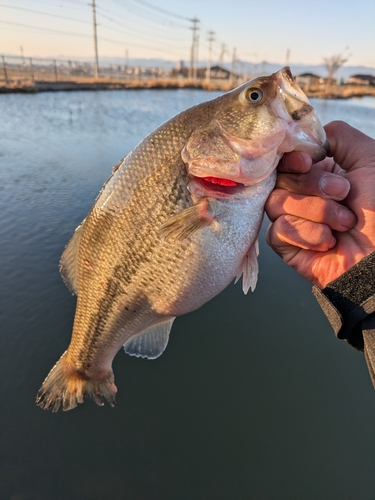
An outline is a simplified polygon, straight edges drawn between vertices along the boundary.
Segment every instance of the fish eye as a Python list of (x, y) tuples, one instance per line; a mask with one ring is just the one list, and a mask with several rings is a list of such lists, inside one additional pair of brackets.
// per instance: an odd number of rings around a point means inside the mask
[(263, 96), (263, 92), (258, 88), (248, 88), (245, 94), (245, 99), (246, 97), (247, 101), (253, 104), (257, 104), (258, 103), (262, 100)]

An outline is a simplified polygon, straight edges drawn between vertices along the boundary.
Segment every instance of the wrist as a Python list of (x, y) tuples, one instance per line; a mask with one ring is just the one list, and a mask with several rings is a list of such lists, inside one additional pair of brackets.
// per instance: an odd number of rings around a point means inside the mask
[(313, 292), (338, 338), (347, 340), (352, 345), (361, 350), (363, 349), (363, 342), (360, 325), (362, 321), (375, 311), (375, 252), (360, 261), (341, 276), (328, 284), (322, 290), (315, 286), (313, 288)]

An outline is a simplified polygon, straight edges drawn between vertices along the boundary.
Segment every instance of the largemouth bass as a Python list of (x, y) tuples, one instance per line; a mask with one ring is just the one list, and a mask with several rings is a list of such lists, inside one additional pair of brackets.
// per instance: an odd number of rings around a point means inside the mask
[(174, 318), (198, 308), (222, 291), (234, 278), (242, 275), (244, 292), (255, 288), (258, 273), (257, 256), (257, 238), (262, 221), (265, 202), (275, 183), (277, 164), (283, 154), (293, 150), (307, 151), (316, 162), (325, 157), (325, 133), (308, 100), (286, 67), (271, 76), (259, 77), (217, 98), (190, 108), (163, 124), (141, 142), (113, 171), (87, 217), (77, 229), (62, 256), (60, 264), (61, 273), (70, 290), (77, 295), (77, 305), (70, 345), (45, 380), (37, 395), (37, 404), (45, 409), (70, 410), (89, 396), (100, 406), (105, 399), (114, 406), (116, 390), (111, 361), (122, 346), (128, 354), (152, 359), (160, 356), (166, 347)]

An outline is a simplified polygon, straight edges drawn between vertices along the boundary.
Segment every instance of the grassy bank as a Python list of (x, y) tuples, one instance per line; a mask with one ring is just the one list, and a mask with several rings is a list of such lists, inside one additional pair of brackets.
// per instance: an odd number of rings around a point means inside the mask
[(10, 82), (7, 85), (0, 82), (0, 93), (28, 93), (48, 91), (96, 90), (140, 89), (164, 89), (193, 88), (209, 90), (216, 90), (227, 91), (236, 86), (231, 85), (227, 82), (212, 82), (185, 80), (169, 79), (128, 80), (124, 80), (102, 79), (98, 80), (88, 79), (80, 79), (76, 81), (29, 81), (25, 80)]
[[(47, 91), (105, 90), (132, 89), (165, 89), (194, 88), (212, 91), (214, 90), (227, 91), (238, 85), (237, 83), (233, 84), (227, 81), (222, 81), (218, 80), (209, 82), (202, 80), (154, 79), (142, 80), (124, 80), (104, 79), (96, 80), (92, 78), (87, 78), (74, 81), (36, 81), (26, 80), (7, 82), (0, 82), (0, 93), (31, 93)], [(354, 97), (375, 96), (375, 86), (365, 85), (355, 85), (346, 84), (331, 86), (329, 88), (309, 89), (305, 89), (305, 93), (310, 97), (324, 98), (329, 99), (345, 99)]]

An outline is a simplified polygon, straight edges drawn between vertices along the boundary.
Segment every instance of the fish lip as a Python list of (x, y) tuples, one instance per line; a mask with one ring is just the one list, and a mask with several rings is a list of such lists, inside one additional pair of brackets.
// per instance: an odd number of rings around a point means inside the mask
[[(296, 83), (289, 66), (286, 66), (274, 74), (275, 80), (280, 92), (284, 98), (284, 94), (300, 102), (311, 106), (309, 101), (305, 93), (299, 87)], [(294, 83), (295, 87), (292, 87)]]
[(329, 145), (328, 140), (326, 140), (324, 145), (321, 147), (320, 151), (318, 151), (315, 153), (311, 154), (312, 162), (315, 164), (323, 160), (328, 156), (329, 156)]
[(323, 143), (323, 141), (319, 144), (318, 142), (314, 143), (305, 141), (304, 143), (297, 144), (293, 151), (301, 151), (305, 152), (309, 155), (312, 160), (312, 163), (315, 164), (325, 159), (329, 154), (329, 144), (327, 138)]
[(330, 145), (328, 139), (326, 138), (325, 142), (323, 146), (323, 147), (325, 151), (325, 156), (321, 159), (323, 159), (328, 156), (328, 157), (333, 155), (330, 155)]

